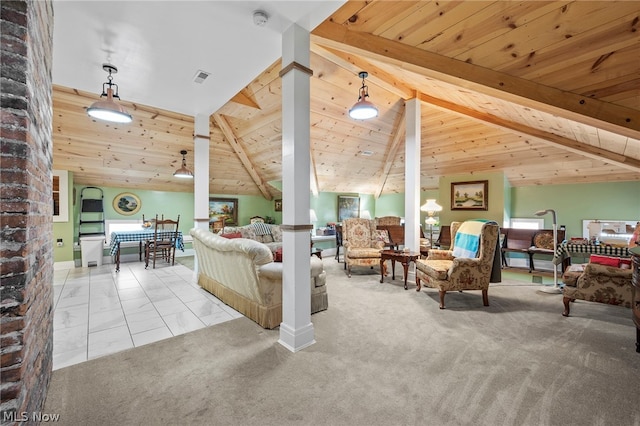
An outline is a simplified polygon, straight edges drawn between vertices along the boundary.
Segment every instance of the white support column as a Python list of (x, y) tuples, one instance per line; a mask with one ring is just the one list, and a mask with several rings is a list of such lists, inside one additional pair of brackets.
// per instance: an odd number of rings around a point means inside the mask
[(405, 155), (405, 247), (409, 248), (413, 251), (419, 251), (420, 243), (419, 227), (420, 223), (420, 179), (421, 131), (421, 104), (419, 99), (415, 98), (405, 102), (406, 114), (406, 132)]
[[(199, 114), (194, 117), (194, 151), (193, 155), (194, 189), (194, 228), (198, 228), (209, 229), (209, 149), (210, 141), (209, 116), (203, 114)], [(197, 277), (198, 271), (198, 266), (197, 257), (195, 257), (194, 267), (194, 271)]]
[(294, 24), (282, 34), (282, 69), (280, 73), (282, 80), (282, 163), (283, 191), (283, 273), (282, 316), (279, 343), (294, 353), (314, 343), (314, 328), (311, 322), (310, 265), (310, 197), (310, 78), (312, 71), (308, 68), (310, 63), (310, 36), (307, 30)]
[(194, 151), (193, 155), (194, 169), (194, 227), (208, 229), (209, 225), (209, 147), (210, 141), (209, 116), (202, 114), (195, 116), (194, 127)]

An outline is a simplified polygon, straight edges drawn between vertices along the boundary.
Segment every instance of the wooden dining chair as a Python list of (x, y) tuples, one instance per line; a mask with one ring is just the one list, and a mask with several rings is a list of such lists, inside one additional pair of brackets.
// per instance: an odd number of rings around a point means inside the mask
[(158, 216), (156, 215), (153, 238), (147, 241), (145, 245), (145, 269), (147, 268), (151, 259), (153, 267), (155, 270), (156, 259), (158, 257), (167, 261), (173, 266), (175, 262), (175, 252), (178, 236), (180, 214), (178, 215), (177, 220), (165, 219), (164, 218), (158, 219)]

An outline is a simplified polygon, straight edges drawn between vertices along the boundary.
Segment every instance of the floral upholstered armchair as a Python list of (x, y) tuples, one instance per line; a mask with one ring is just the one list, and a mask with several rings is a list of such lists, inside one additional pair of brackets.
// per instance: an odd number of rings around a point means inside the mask
[(570, 316), (570, 303), (578, 299), (589, 301), (622, 306), (631, 309), (632, 299), (632, 269), (628, 268), (623, 268), (615, 266), (595, 263), (590, 263), (583, 265), (573, 265), (562, 275), (562, 280), (565, 285), (563, 292), (563, 301), (564, 307), (563, 316)]
[[(343, 241), (345, 264), (345, 268), (349, 277), (351, 277), (351, 266), (373, 266), (380, 265), (380, 252), (386, 243), (377, 239), (376, 225), (375, 220), (356, 218), (351, 218), (343, 220)], [(386, 272), (383, 265), (383, 275)]]
[[(482, 225), (479, 232), (479, 242), (477, 254), (469, 257), (454, 256), (456, 239), (456, 235), (463, 224), (459, 222), (451, 222), (451, 230), (452, 250), (431, 249), (427, 259), (416, 259), (416, 279), (417, 291), (420, 291), (422, 281), (426, 286), (439, 289), (440, 309), (445, 309), (445, 300), (446, 291), (481, 290), (484, 306), (488, 306), (488, 290), (492, 275), (496, 268), (496, 250), (498, 243), (499, 226), (493, 222), (487, 222)], [(497, 266), (499, 270), (499, 257)]]

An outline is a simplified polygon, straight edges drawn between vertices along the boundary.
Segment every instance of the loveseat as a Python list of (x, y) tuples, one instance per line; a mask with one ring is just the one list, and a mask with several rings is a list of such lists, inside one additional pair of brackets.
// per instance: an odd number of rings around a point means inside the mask
[[(251, 239), (240, 238), (228, 239), (212, 233), (208, 230), (199, 228), (190, 230), (198, 264), (198, 284), (223, 302), (254, 321), (263, 327), (269, 329), (279, 326), (282, 320), (282, 263), (274, 262), (271, 250), (264, 244)], [(310, 284), (311, 288), (311, 314), (328, 309), (328, 301), (326, 287), (326, 274), (321, 260), (311, 256)]]
[(621, 268), (625, 261), (615, 266), (596, 263), (590, 263), (583, 265), (573, 265), (564, 272), (562, 279), (564, 284), (563, 297), (564, 310), (562, 316), (570, 316), (570, 302), (578, 299), (589, 301), (621, 306), (631, 308), (632, 300), (632, 271), (629, 263), (629, 268)]
[(270, 224), (266, 224), (261, 222), (257, 222), (248, 225), (232, 227), (234, 226), (225, 226), (218, 234), (233, 235), (240, 234), (242, 238), (251, 239), (262, 243), (268, 246), (273, 254), (277, 249), (282, 247), (282, 233), (280, 225)]

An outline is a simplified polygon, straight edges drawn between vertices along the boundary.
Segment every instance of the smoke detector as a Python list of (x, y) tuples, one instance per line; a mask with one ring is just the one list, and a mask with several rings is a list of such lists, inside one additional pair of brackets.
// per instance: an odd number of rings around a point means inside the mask
[(253, 12), (253, 21), (256, 26), (265, 26), (268, 21), (268, 17), (267, 13), (263, 11), (258, 10)]

